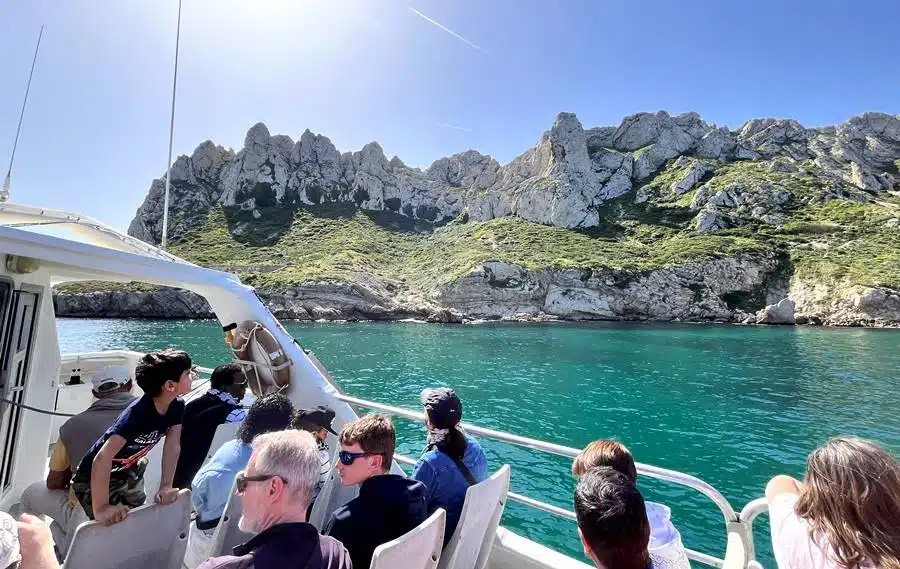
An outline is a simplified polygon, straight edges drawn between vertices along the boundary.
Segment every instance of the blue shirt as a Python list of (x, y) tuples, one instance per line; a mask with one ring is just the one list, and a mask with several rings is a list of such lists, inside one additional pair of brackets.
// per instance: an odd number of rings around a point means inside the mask
[[(447, 513), (445, 536), (445, 544), (449, 541), (456, 529), (461, 513), (469, 483), (449, 456), (437, 450), (429, 450), (422, 455), (416, 465), (411, 477), (423, 483), (426, 488), (425, 494), (428, 513), (430, 516), (437, 508), (444, 508)], [(467, 437), (468, 444), (463, 457), (463, 462), (477, 482), (487, 479), (487, 461), (483, 450), (475, 439)]]
[(236, 475), (240, 471), (246, 468), (252, 452), (252, 446), (236, 439), (224, 443), (216, 452), (209, 462), (201, 468), (192, 481), (192, 500), (199, 521), (208, 522), (221, 517), (229, 499)]

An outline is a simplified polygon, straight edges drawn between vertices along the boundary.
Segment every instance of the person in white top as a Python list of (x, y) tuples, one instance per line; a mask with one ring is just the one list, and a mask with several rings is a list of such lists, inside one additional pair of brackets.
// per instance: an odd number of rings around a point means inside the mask
[[(663, 504), (645, 501), (645, 507), (650, 526), (649, 551), (652, 555), (655, 569), (690, 569), (690, 564), (680, 534), (671, 522), (671, 510)], [(637, 480), (637, 471), (633, 457), (628, 449), (620, 443), (607, 439), (598, 439), (588, 445), (574, 461), (572, 467), (572, 474), (579, 478), (591, 469), (599, 467), (609, 467), (624, 475), (635, 485)]]
[(888, 453), (872, 442), (856, 438), (834, 438), (808, 455), (806, 476), (802, 482), (782, 474), (770, 480), (766, 488), (774, 553), (779, 569), (900, 569), (900, 464)]

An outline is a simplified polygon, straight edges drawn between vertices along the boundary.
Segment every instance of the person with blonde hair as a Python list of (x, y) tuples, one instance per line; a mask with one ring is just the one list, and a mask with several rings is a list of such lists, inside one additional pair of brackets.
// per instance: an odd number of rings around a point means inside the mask
[[(690, 564), (680, 534), (671, 522), (671, 511), (667, 506), (644, 500), (650, 531), (648, 550), (652, 556), (655, 569), (690, 569)], [(573, 461), (572, 470), (573, 475), (580, 478), (593, 469), (604, 467), (610, 468), (625, 476), (634, 485), (637, 481), (637, 470), (632, 454), (622, 443), (608, 439), (599, 439), (589, 444)]]
[(900, 569), (900, 464), (888, 453), (872, 442), (853, 437), (833, 438), (808, 456), (805, 478), (802, 482), (785, 475), (775, 476), (766, 487), (774, 552), (779, 569)]

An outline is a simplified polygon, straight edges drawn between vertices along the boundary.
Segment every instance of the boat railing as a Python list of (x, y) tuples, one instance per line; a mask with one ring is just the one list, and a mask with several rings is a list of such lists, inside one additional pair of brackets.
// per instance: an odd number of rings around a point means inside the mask
[[(637, 470), (640, 474), (691, 488), (708, 497), (720, 509), (726, 524), (726, 537), (729, 532), (737, 533), (743, 545), (745, 569), (763, 569), (756, 560), (753, 541), (752, 524), (756, 517), (767, 510), (765, 499), (753, 500), (738, 514), (725, 497), (711, 485), (694, 476), (676, 471), (636, 462)], [(461, 423), (462, 428), (471, 433), (542, 452), (573, 458), (580, 454), (580, 449), (520, 436), (467, 423)], [(424, 413), (366, 400), (339, 393), (335, 397), (351, 405), (420, 421), (424, 420)], [(563, 508), (510, 491), (508, 495), (511, 500), (574, 521), (576, 517), (573, 511)], [(688, 559), (719, 568), (723, 567), (726, 560), (686, 547)], [(416, 460), (406, 456), (394, 455), (399, 463), (414, 465)]]

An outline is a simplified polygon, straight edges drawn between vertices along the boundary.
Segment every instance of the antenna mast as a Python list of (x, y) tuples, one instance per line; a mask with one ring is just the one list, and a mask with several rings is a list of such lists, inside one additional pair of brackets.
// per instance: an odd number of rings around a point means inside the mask
[(167, 167), (165, 181), (165, 191), (161, 248), (165, 251), (167, 244), (168, 222), (168, 212), (170, 188), (170, 176), (172, 164), (174, 129), (175, 110), (177, 79), (178, 60), (180, 36), (180, 28), (182, 5), (182, 0), (179, 0), (176, 33), (175, 56), (172, 93), (168, 157)]
[(10, 160), (8, 170), (0, 192), (0, 202), (4, 202), (8, 200), (10, 195), (11, 177), (11, 171), (13, 166), (15, 154), (20, 133), (31, 84), (42, 36), (44, 25), (42, 25), (39, 34), (31, 68), (27, 85), (18, 123)]

